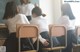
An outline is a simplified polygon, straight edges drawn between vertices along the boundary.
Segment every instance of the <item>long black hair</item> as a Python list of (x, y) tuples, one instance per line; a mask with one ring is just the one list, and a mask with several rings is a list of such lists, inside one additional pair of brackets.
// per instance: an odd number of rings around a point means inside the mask
[(40, 8), (37, 6), (36, 5), (34, 9), (33, 7), (32, 14), (34, 13), (38, 16), (42, 16), (45, 17), (46, 15), (47, 14), (42, 14), (42, 12), (41, 8)]
[(75, 18), (72, 12), (70, 4), (66, 3), (61, 6), (62, 15), (66, 15), (69, 16), (70, 21), (71, 20), (75, 19)]
[(17, 13), (17, 7), (15, 2), (14, 1), (10, 1), (12, 2), (9, 2), (6, 4), (5, 11), (3, 18), (4, 19), (6, 19), (14, 17)]

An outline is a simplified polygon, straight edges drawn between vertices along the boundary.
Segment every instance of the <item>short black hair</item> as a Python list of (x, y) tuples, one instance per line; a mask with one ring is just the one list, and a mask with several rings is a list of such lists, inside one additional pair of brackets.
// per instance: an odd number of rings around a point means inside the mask
[(71, 20), (75, 19), (75, 17), (72, 12), (70, 4), (66, 3), (61, 6), (62, 15), (66, 15), (69, 16), (70, 21)]
[(32, 14), (34, 13), (38, 16), (41, 16), (42, 15), (42, 11), (39, 7), (35, 7), (34, 9), (33, 7)]
[(5, 11), (3, 19), (6, 19), (14, 17), (17, 13), (17, 6), (15, 2), (14, 1), (10, 1), (12, 2), (9, 2), (6, 4)]

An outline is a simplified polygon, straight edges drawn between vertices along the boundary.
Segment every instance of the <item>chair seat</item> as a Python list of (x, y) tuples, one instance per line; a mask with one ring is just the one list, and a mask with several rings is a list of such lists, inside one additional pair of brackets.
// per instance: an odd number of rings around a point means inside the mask
[(64, 47), (54, 47), (52, 48), (43, 48), (43, 50), (49, 50), (47, 51), (54, 50), (58, 50), (66, 48)]
[(37, 52), (37, 50), (30, 50), (28, 51), (21, 51), (24, 52)]

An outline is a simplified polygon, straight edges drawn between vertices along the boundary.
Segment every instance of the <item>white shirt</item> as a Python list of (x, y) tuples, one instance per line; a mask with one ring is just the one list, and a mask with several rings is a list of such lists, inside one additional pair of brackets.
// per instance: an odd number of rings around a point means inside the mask
[(21, 14), (17, 14), (17, 15), (12, 18), (11, 18), (7, 20), (6, 21), (7, 27), (8, 25), (9, 33), (13, 33), (16, 32), (16, 25), (19, 24), (30, 24), (28, 20), (25, 15)]
[[(34, 19), (34, 16), (30, 22), (31, 24), (35, 24), (39, 26), (39, 31), (40, 33), (45, 31), (49, 31), (48, 26), (47, 19), (46, 21), (45, 17), (39, 16), (40, 17), (35, 17)], [(39, 35), (39, 38), (42, 43), (44, 43), (46, 40), (45, 39), (40, 36), (42, 35)]]
[(26, 15), (27, 16), (31, 16), (32, 14), (32, 10), (35, 6), (33, 4), (29, 3), (27, 4), (25, 4), (19, 5), (20, 13)]
[(58, 21), (58, 22), (60, 25), (64, 25), (67, 29), (68, 30), (74, 30), (75, 28), (75, 20), (70, 20), (68, 16), (66, 15), (61, 17), (60, 17)]
[(40, 17), (35, 17), (34, 19), (34, 16), (30, 22), (32, 24), (36, 24), (40, 27), (39, 28), (40, 33), (45, 31), (49, 31), (47, 20), (45, 17), (39, 16)]
[[(7, 20), (6, 21), (7, 27), (8, 25), (9, 33), (13, 33), (16, 32), (16, 25), (19, 24), (30, 24), (28, 20), (25, 15), (21, 14), (17, 14), (16, 16)], [(39, 36), (39, 39), (43, 44), (46, 40), (41, 37), (42, 36)], [(33, 40), (35, 43), (36, 39), (36, 38), (34, 38)]]

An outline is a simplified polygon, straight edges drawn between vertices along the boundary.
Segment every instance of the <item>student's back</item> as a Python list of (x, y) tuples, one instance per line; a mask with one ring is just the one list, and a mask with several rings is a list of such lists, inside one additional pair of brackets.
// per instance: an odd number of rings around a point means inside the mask
[(73, 43), (77, 43), (77, 39), (75, 35), (75, 18), (72, 12), (70, 5), (67, 3), (63, 4), (61, 7), (62, 15), (59, 19), (59, 21), (58, 21), (60, 25), (64, 25), (66, 27), (67, 31), (67, 47), (63, 50), (61, 51), (64, 52), (72, 52)]
[(16, 15), (12, 18), (6, 20), (6, 24), (8, 27), (10, 33), (16, 32), (16, 25), (19, 24), (29, 24), (29, 22), (26, 17), (26, 16), (22, 14), (18, 14)]
[[(5, 13), (3, 19), (5, 19), (6, 23), (5, 21), (7, 27), (8, 27), (9, 32), (9, 36), (7, 38), (4, 43), (4, 46), (6, 46), (6, 52), (18, 52), (18, 38), (16, 36), (16, 25), (19, 24), (29, 24), (29, 22), (25, 15), (21, 14), (19, 14), (19, 9), (18, 9), (16, 4), (14, 3), (16, 2), (9, 2), (6, 4)], [(22, 43), (22, 42), (21, 41), (21, 43)]]

